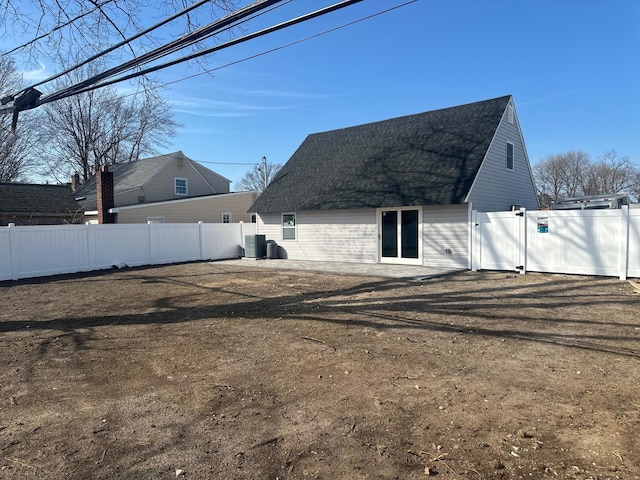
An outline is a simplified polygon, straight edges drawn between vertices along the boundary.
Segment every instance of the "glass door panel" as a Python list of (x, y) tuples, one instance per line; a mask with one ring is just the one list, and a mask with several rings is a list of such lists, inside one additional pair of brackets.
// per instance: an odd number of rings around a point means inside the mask
[(382, 257), (390, 257), (394, 258), (398, 256), (398, 250), (397, 231), (398, 233), (397, 220), (398, 216), (396, 211), (383, 211), (382, 214), (381, 228), (382, 250)]
[(401, 257), (405, 258), (418, 259), (418, 210), (401, 210)]

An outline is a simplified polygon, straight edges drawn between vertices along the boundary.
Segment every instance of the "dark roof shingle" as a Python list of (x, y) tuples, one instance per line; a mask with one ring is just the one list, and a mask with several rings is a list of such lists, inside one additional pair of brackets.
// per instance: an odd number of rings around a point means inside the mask
[(29, 215), (33, 214), (48, 215), (68, 215), (79, 211), (79, 204), (75, 201), (69, 185), (46, 185), (34, 184), (0, 183), (0, 214), (6, 214)]
[(505, 110), (511, 97), (505, 96), (489, 100), (336, 130), (309, 135), (277, 175), (275, 179), (251, 207), (251, 211), (270, 212), (339, 209), (372, 208), (462, 203), (470, 189)]

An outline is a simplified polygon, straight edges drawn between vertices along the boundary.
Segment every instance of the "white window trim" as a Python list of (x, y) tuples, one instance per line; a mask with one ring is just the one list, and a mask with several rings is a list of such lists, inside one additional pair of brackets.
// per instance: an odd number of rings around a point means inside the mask
[[(177, 196), (187, 196), (188, 194), (188, 179), (186, 178), (178, 177), (174, 177), (174, 194)], [(177, 183), (179, 181), (184, 181), (185, 183), (185, 193), (180, 193), (178, 192)]]
[[(505, 150), (505, 166), (506, 170), (510, 171), (514, 171), (515, 167), (515, 144), (509, 141), (506, 141)], [(512, 148), (512, 164), (510, 169), (509, 167), (509, 158), (508, 154), (509, 146), (510, 144)]]
[[(224, 223), (232, 223), (232, 213), (230, 212), (222, 212), (221, 215), (221, 222)], [(225, 222), (224, 220), (226, 215), (227, 217), (228, 215), (228, 222)]]
[[(282, 240), (286, 242), (291, 241), (297, 241), (297, 236), (298, 238), (297, 231), (298, 224), (297, 219), (297, 214), (294, 212), (284, 212), (281, 216), (281, 228)], [(294, 238), (290, 239), (285, 239), (284, 236), (284, 232), (285, 228), (289, 229), (293, 228), (292, 227), (288, 226), (285, 227), (284, 222), (284, 216), (287, 215), (293, 215), (294, 217), (294, 227), (293, 225), (294, 234)]]

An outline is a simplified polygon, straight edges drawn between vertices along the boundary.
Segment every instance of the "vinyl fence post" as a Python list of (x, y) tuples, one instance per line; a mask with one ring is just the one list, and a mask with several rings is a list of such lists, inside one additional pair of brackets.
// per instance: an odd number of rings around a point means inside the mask
[(470, 230), (471, 228), (470, 256), (470, 267), (472, 271), (477, 271), (481, 268), (480, 261), (480, 248), (481, 236), (480, 225), (478, 221), (478, 210), (472, 210), (471, 221)]
[(527, 212), (526, 208), (520, 208), (521, 216), (519, 222), (520, 237), (519, 254), (519, 265), (521, 266), (520, 273), (522, 274), (526, 274), (527, 262)]
[(619, 279), (623, 281), (627, 279), (628, 262), (630, 245), (629, 244), (629, 228), (630, 218), (628, 205), (624, 205), (620, 211), (620, 232), (619, 239), (620, 237), (619, 252)]
[(14, 259), (13, 236), (13, 231), (15, 227), (15, 223), (8, 223), (9, 233), (9, 250), (10, 268), (12, 280), (17, 280), (18, 278), (17, 272), (15, 270)]
[(198, 221), (198, 225), (199, 245), (199, 260), (204, 260), (203, 245), (203, 221)]

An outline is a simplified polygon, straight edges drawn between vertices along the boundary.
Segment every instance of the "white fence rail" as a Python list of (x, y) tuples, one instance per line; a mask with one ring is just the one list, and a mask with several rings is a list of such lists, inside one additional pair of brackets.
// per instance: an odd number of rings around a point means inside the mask
[(471, 264), (473, 269), (529, 271), (606, 276), (617, 276), (622, 280), (631, 277), (640, 277), (640, 209), (623, 208), (619, 210), (532, 211), (473, 213), (472, 254)]
[(196, 224), (129, 224), (95, 225), (25, 226), (0, 227), (0, 280), (8, 280), (105, 269), (123, 265), (134, 266), (172, 263), (188, 261), (227, 259), (241, 256), (244, 235), (255, 234), (255, 224), (209, 224), (200, 223)]

